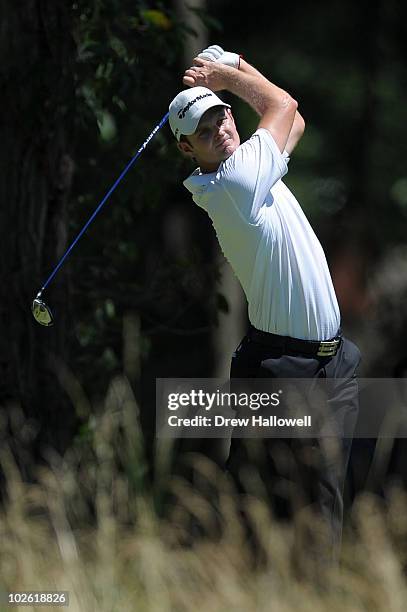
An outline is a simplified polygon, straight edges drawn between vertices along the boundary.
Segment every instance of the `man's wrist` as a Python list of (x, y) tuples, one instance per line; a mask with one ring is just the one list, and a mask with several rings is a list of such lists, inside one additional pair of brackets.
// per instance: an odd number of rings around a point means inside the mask
[(222, 77), (224, 84), (223, 90), (224, 89), (228, 91), (232, 91), (236, 82), (238, 69), (225, 64), (219, 64), (219, 67), (221, 67)]

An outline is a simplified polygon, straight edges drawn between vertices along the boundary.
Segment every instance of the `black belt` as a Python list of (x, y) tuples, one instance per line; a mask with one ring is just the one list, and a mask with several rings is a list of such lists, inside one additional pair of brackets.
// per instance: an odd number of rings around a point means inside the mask
[(328, 357), (335, 356), (339, 348), (342, 341), (342, 337), (340, 331), (335, 338), (325, 341), (311, 341), (293, 338), (287, 336), (283, 336), (258, 330), (252, 326), (248, 333), (250, 339), (257, 343), (262, 344), (288, 352), (301, 353), (308, 355), (312, 355), (320, 357)]

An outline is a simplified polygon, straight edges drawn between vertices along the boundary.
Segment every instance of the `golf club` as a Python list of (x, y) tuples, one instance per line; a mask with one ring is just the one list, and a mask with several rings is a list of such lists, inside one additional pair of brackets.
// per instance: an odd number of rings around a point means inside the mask
[(49, 326), (53, 325), (53, 316), (51, 310), (42, 298), (42, 294), (54, 277), (81, 237), (98, 214), (105, 203), (150, 141), (154, 136), (168, 120), (169, 113), (166, 114), (150, 134), (115, 182), (105, 195), (91, 216), (62, 256), (59, 261), (46, 280), (34, 299), (31, 308), (33, 316), (38, 323), (44, 326)]

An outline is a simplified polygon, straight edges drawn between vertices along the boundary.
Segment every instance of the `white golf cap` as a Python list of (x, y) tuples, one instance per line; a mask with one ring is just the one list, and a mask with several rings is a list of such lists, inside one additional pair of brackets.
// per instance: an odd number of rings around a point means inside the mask
[(203, 114), (212, 107), (219, 105), (230, 108), (230, 105), (225, 103), (213, 92), (207, 88), (198, 86), (181, 91), (172, 101), (169, 107), (169, 123), (172, 131), (177, 140), (180, 140), (181, 135), (190, 135), (194, 133)]

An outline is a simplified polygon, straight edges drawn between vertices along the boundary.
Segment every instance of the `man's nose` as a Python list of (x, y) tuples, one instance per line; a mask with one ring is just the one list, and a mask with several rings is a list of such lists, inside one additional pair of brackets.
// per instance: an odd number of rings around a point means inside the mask
[(217, 140), (221, 139), (224, 135), (224, 126), (223, 124), (219, 126), (216, 126), (215, 129), (215, 136), (216, 140)]

